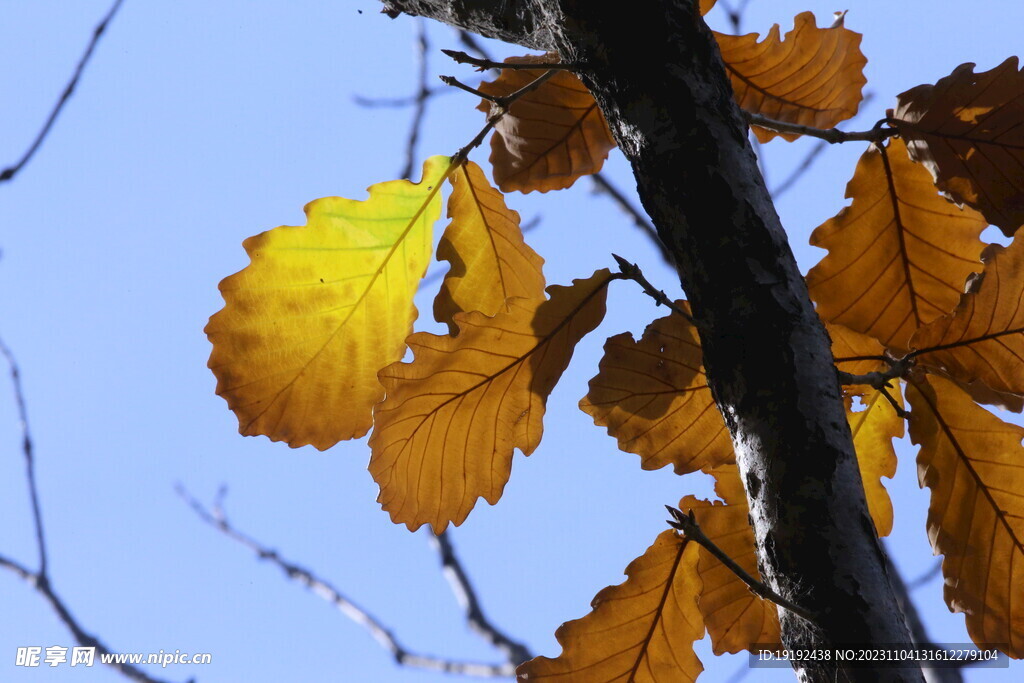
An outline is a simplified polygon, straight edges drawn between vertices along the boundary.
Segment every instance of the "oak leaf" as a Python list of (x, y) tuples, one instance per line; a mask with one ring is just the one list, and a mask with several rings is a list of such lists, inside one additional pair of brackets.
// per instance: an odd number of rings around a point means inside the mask
[(597, 271), (589, 280), (576, 280), (571, 287), (550, 286), (550, 299), (511, 299), (508, 310), (489, 317), (479, 312), (457, 313), (453, 318), (459, 330), (457, 337), (417, 332), (406, 340), (416, 355), (412, 363), (394, 363), (379, 373), (388, 395), (374, 410), (375, 427), (369, 442), (372, 452), (369, 471), (380, 488), (379, 501), (395, 523), (405, 523), (412, 531), (429, 522), (438, 534), (450, 524), (461, 525), (480, 496), (493, 505), (499, 499), (510, 474), (513, 447), (529, 456), (540, 442), (546, 400), (570, 360), (576, 343), (603, 319), (607, 284), (613, 279), (606, 269)]
[(989, 247), (982, 276), (962, 298), (955, 311), (920, 329), (911, 340), (919, 364), (937, 369), (962, 383), (979, 382), (994, 391), (1024, 395), (1024, 271), (1024, 244), (1014, 241), (1007, 249), (994, 245)]
[(1006, 423), (977, 405), (952, 383), (939, 377), (920, 377), (909, 382), (908, 397), (913, 409), (910, 415), (910, 435), (913, 442), (921, 446), (918, 461), (920, 484), (932, 489), (927, 529), (935, 554), (943, 554), (942, 570), (945, 577), (945, 599), (951, 610), (966, 613), (967, 630), (974, 642), (996, 644), (1013, 658), (1024, 658), (1024, 496), (1024, 449), (1021, 445), (1024, 428)]
[(543, 259), (524, 242), (517, 212), (508, 209), (501, 193), (491, 187), (479, 166), (468, 160), (450, 175), (452, 190), (448, 204), (448, 215), (451, 221), (442, 236), (437, 251), (438, 260), (448, 260), (451, 266), (434, 301), (434, 313), (436, 321), (448, 324), (451, 334), (457, 331), (453, 318), (457, 312), (478, 311), (490, 316), (505, 308), (505, 301), (511, 297), (542, 298), (544, 293)]
[[(590, 381), (588, 394), (580, 402), (580, 408), (594, 418), (595, 424), (607, 427), (609, 435), (617, 438), (620, 449), (640, 455), (642, 468), (652, 470), (672, 464), (676, 473), (681, 474), (733, 461), (734, 454), (730, 435), (711, 394), (703, 368), (700, 342), (695, 327), (682, 316), (674, 313), (650, 323), (639, 341), (634, 341), (631, 334), (625, 333), (610, 338), (606, 343), (598, 374)], [(686, 302), (677, 302), (682, 308), (687, 309)]]
[[(826, 322), (825, 326), (831, 340), (831, 348), (837, 368), (852, 375), (863, 375), (873, 372), (884, 371), (888, 366), (884, 359), (885, 348), (874, 338), (837, 323)], [(844, 386), (844, 395), (862, 395), (871, 391), (871, 387), (866, 385)]]
[[(796, 16), (793, 29), (781, 40), (778, 24), (772, 27), (763, 41), (758, 42), (758, 34), (734, 36), (715, 33), (737, 101), (743, 109), (775, 120), (819, 128), (832, 128), (838, 123), (855, 115), (862, 98), (861, 91), (866, 82), (863, 69), (867, 61), (859, 49), (862, 35), (843, 27), (817, 28), (812, 12), (804, 12)], [(760, 142), (766, 142), (779, 135), (790, 142), (800, 136), (794, 134), (778, 133), (756, 126), (752, 129)]]
[(905, 351), (915, 330), (954, 309), (969, 275), (981, 269), (980, 255), (985, 245), (978, 239), (987, 222), (973, 210), (958, 208), (938, 193), (925, 170), (910, 161), (902, 141), (892, 140), (887, 148), (869, 147), (860, 160), (845, 193), (852, 203), (812, 232), (810, 243), (830, 251), (807, 275), (808, 288), (822, 318), (872, 336), (891, 349)]
[[(850, 426), (869, 511), (880, 537), (890, 535), (893, 524), (893, 508), (891, 500), (881, 481), (882, 477), (891, 478), (896, 474), (897, 458), (892, 442), (892, 438), (901, 438), (904, 434), (904, 420), (879, 390), (872, 390), (860, 397), (861, 410), (853, 411), (851, 397), (846, 398), (847, 418)], [(895, 401), (902, 406), (897, 380), (888, 391)]]
[[(532, 91), (520, 97), (510, 105), (508, 113), (497, 122), (491, 140), (491, 160), (495, 182), (502, 191), (545, 192), (569, 187), (580, 177), (600, 170), (608, 154), (616, 145), (602, 113), (595, 100), (579, 78), (571, 72), (562, 70)], [(509, 95), (539, 78), (544, 71), (504, 69), (495, 81), (481, 83), (479, 90), (489, 95), (501, 97)], [(510, 57), (505, 63), (535, 64), (559, 60), (556, 54)], [(478, 109), (490, 114), (493, 103), (483, 99)]]
[(928, 168), (939, 187), (957, 202), (975, 208), (1008, 236), (1012, 236), (1024, 220), (1024, 125), (1024, 71), (1018, 71), (1018, 58), (1012, 57), (990, 71), (974, 73), (974, 63), (963, 64), (933, 85), (918, 86), (899, 95), (893, 124), (908, 144), (911, 157)]
[(220, 282), (225, 308), (212, 316), (205, 330), (214, 347), (208, 364), (218, 379), (217, 390), (239, 419), (239, 431), (246, 436), (262, 434), (295, 447), (310, 444), (323, 451), (341, 440), (363, 436), (372, 424), (372, 407), (385, 393), (377, 378), (377, 371), (401, 358), (417, 312), (411, 300), (430, 260), (433, 224), (440, 215), (440, 186), (449, 168), (449, 157), (436, 156), (425, 161), (422, 182), (394, 181), (371, 185), (366, 202), (328, 196), (306, 205), (306, 226), (282, 226), (249, 238), (243, 244), (251, 260), (249, 266)]
[(563, 624), (555, 633), (563, 651), (557, 658), (537, 657), (521, 665), (517, 671), (520, 680), (529, 680), (599, 683), (627, 681), (638, 683), (672, 683), (695, 680), (703, 668), (693, 649), (693, 642), (701, 637), (705, 631), (694, 599), (701, 583), (695, 571), (697, 545), (682, 538), (672, 530), (666, 530), (659, 535), (653, 545), (626, 568), (627, 580), (622, 584), (605, 588), (593, 600), (593, 610), (585, 617)]

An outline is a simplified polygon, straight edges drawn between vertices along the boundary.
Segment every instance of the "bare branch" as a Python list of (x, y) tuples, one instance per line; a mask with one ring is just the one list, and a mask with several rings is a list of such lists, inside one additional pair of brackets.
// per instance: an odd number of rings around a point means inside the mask
[(457, 556), (449, 535), (447, 531), (437, 535), (428, 530), (428, 539), (440, 556), (443, 572), (457, 600), (464, 610), (467, 621), (471, 628), (487, 642), (505, 654), (510, 664), (514, 667), (534, 657), (529, 648), (523, 644), (512, 639), (489, 620), (484, 614), (474, 587)]
[(846, 132), (835, 128), (827, 129), (817, 128), (775, 120), (744, 110), (743, 113), (749, 124), (763, 127), (779, 133), (786, 133), (804, 135), (817, 138), (832, 144), (836, 144), (854, 141), (880, 142), (899, 133), (896, 129), (882, 127), (890, 121), (886, 119), (880, 120), (870, 131)]
[(406, 160), (399, 178), (410, 178), (415, 164), (415, 154), (420, 132), (431, 92), (427, 85), (429, 65), (428, 60), (429, 45), (424, 19), (418, 19), (416, 23), (417, 29), (417, 57), (419, 64), (419, 76), (417, 93), (414, 100), (415, 106), (414, 112), (410, 127), (406, 148)]
[(536, 63), (517, 63), (497, 62), (489, 59), (473, 57), (465, 52), (447, 49), (442, 49), (441, 52), (453, 59), (457, 64), (469, 64), (475, 66), (481, 71), (490, 69), (527, 70), (546, 70), (550, 69), (563, 70), (573, 70), (579, 66), (575, 64), (564, 62)]
[(43, 142), (62, 110), (64, 106), (71, 96), (102, 35), (122, 4), (123, 0), (116, 0), (93, 32), (92, 37), (77, 65), (61, 96), (41, 129), (29, 147), (19, 160), (12, 166), (0, 171), (0, 183), (11, 180), (29, 162)]
[(599, 172), (590, 176), (597, 190), (609, 195), (621, 209), (627, 213), (633, 221), (634, 225), (641, 229), (657, 248), (663, 260), (669, 265), (674, 265), (669, 251), (661, 241), (653, 225), (645, 214), (634, 206), (625, 195), (603, 174)]
[(942, 558), (935, 560), (932, 567), (917, 577), (911, 580), (907, 585), (908, 590), (913, 591), (925, 586), (936, 578), (941, 575), (942, 569)]
[(461, 661), (414, 653), (404, 647), (384, 624), (369, 612), (352, 601), (327, 581), (317, 576), (311, 571), (281, 557), (276, 550), (271, 549), (232, 526), (223, 510), (222, 503), (224, 489), (218, 494), (218, 501), (212, 510), (208, 510), (179, 483), (175, 490), (201, 520), (231, 539), (250, 549), (259, 559), (267, 561), (279, 568), (288, 578), (301, 584), (314, 594), (330, 603), (351, 620), (366, 629), (379, 645), (390, 653), (396, 664), (402, 666), (484, 678), (510, 677), (514, 675), (515, 666), (509, 663), (496, 665)]
[(616, 254), (612, 254), (620, 268), (621, 279), (628, 279), (638, 283), (646, 294), (654, 299), (657, 305), (665, 305), (673, 312), (683, 317), (692, 324), (697, 324), (691, 315), (677, 305), (661, 290), (656, 289), (645, 277), (637, 264), (631, 263)]

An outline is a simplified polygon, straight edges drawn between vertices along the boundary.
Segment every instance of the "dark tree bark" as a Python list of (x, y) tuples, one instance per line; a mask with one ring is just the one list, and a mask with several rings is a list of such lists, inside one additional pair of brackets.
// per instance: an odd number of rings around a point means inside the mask
[[(746, 125), (735, 103), (717, 45), (691, 0), (640, 0), (626, 4), (585, 0), (383, 0), (387, 12), (424, 16), (487, 36), (537, 49), (558, 51), (562, 59), (582, 64), (579, 74), (595, 96), (634, 172), (641, 200), (673, 258), (699, 327), (709, 384), (731, 432), (750, 507), (762, 578), (778, 593), (816, 616), (814, 625), (780, 609), (784, 644), (791, 648), (911, 642), (887, 575), (885, 559), (869, 515), (826, 332), (818, 319), (748, 142)], [(829, 662), (797, 667), (804, 680), (922, 680), (919, 669), (835, 671)]]

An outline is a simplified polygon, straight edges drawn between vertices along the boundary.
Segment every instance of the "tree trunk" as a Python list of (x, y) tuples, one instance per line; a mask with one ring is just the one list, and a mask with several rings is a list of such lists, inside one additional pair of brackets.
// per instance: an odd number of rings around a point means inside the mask
[[(780, 594), (816, 616), (814, 625), (780, 608), (783, 642), (790, 649), (911, 642), (887, 576), (884, 557), (869, 515), (826, 332), (816, 314), (748, 142), (747, 127), (736, 104), (715, 40), (691, 0), (642, 0), (627, 4), (581, 0), (383, 0), (387, 12), (419, 15), (530, 48), (557, 51), (563, 60), (581, 64), (579, 75), (593, 93), (634, 173), (641, 201), (674, 259), (699, 328), (709, 384), (730, 430), (748, 498), (762, 579)], [(839, 676), (829, 661), (797, 666), (803, 680), (922, 680), (919, 669), (847, 670)]]

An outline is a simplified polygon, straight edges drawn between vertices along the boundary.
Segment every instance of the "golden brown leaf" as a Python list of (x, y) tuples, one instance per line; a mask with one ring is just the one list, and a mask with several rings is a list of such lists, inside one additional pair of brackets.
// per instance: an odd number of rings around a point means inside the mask
[(961, 300), (955, 311), (923, 328), (914, 335), (911, 344), (921, 365), (934, 367), (963, 383), (980, 382), (994, 391), (1024, 394), (1024, 244), (1015, 240), (1007, 249), (994, 245), (988, 249), (983, 276)]
[(225, 398), (238, 418), (242, 435), (263, 434), (294, 447), (310, 444), (323, 451), (341, 440), (362, 436), (372, 425), (372, 408), (385, 394), (376, 372), (403, 357), (406, 338), (417, 315), (412, 299), (430, 258), (433, 224), (440, 215), (440, 185), (451, 165), (448, 156), (427, 159), (419, 185), (403, 180), (376, 184), (370, 188), (367, 202), (328, 196), (306, 205), (307, 225), (299, 227), (282, 226), (247, 239), (243, 245), (252, 261), (245, 269), (222, 280), (220, 287), (226, 306), (211, 318), (205, 330), (214, 347), (208, 364), (218, 379), (217, 393)]
[[(812, 12), (804, 12), (796, 16), (793, 29), (782, 41), (778, 24), (773, 26), (760, 44), (756, 33), (737, 37), (715, 33), (738, 103), (743, 109), (775, 120), (821, 128), (832, 128), (838, 123), (855, 115), (862, 98), (861, 91), (866, 81), (862, 70), (867, 61), (859, 49), (862, 35), (840, 26), (836, 28), (817, 28)], [(789, 134), (780, 134), (755, 126), (754, 131), (760, 142), (767, 142), (777, 135), (791, 141), (800, 136)]]
[[(888, 365), (882, 359), (885, 349), (876, 339), (840, 324), (826, 322), (825, 327), (832, 341), (831, 347), (836, 366), (841, 370), (854, 375), (862, 375), (887, 369)], [(862, 395), (871, 391), (871, 387), (866, 385), (844, 386), (844, 395)]]
[[(556, 190), (570, 187), (579, 177), (599, 171), (615, 143), (603, 115), (591, 94), (576, 75), (568, 71), (559, 71), (554, 76), (531, 92), (524, 95), (511, 104), (509, 111), (495, 126), (495, 132), (491, 139), (491, 161), (496, 184), (504, 192), (515, 190), (523, 192)], [(507, 96), (542, 76), (543, 71), (504, 69), (495, 81), (482, 83), (478, 90), (493, 96)], [(558, 59), (556, 54), (507, 58), (506, 63), (541, 63)], [(484, 99), (477, 108), (490, 114), (492, 104)]]
[(1018, 71), (1018, 57), (1012, 57), (990, 71), (974, 74), (974, 63), (963, 64), (933, 85), (919, 85), (899, 96), (894, 125), (908, 142), (911, 157), (929, 169), (938, 187), (958, 202), (975, 208), (1010, 237), (1024, 221), (1024, 109), (1024, 71)]
[(517, 671), (520, 680), (562, 681), (566, 683), (608, 683), (615, 682), (646, 683), (675, 683), (695, 680), (703, 668), (693, 649), (693, 642), (703, 636), (704, 628), (694, 599), (701, 583), (695, 572), (697, 545), (679, 537), (673, 530), (660, 533), (653, 545), (640, 557), (630, 563), (626, 570), (627, 580), (622, 584), (605, 588), (594, 599), (592, 612), (585, 617), (563, 624), (555, 633), (563, 650), (558, 658), (538, 657), (521, 665)]
[[(901, 438), (904, 433), (904, 421), (880, 391), (870, 389), (861, 399), (862, 409), (855, 412), (851, 409), (852, 399), (847, 397), (846, 409), (869, 510), (879, 536), (886, 536), (892, 531), (893, 519), (893, 509), (891, 500), (881, 481), (881, 477), (892, 478), (896, 473), (897, 459), (892, 442), (892, 438)], [(889, 394), (902, 405), (898, 381), (894, 381)]]
[[(733, 461), (734, 457), (730, 435), (708, 387), (702, 364), (702, 353), (696, 330), (691, 323), (677, 313), (652, 322), (637, 343), (628, 332), (612, 337), (606, 342), (599, 372), (590, 382), (588, 395), (580, 401), (581, 409), (593, 417), (596, 424), (607, 427), (610, 435), (617, 438), (620, 449), (641, 455), (643, 469), (657, 469), (671, 463), (677, 473), (681, 474)], [(685, 308), (685, 302), (677, 302)]]
[[(715, 655), (749, 649), (753, 643), (780, 643), (779, 625), (776, 606), (752, 593), (746, 584), (709, 552), (701, 546), (696, 569), (703, 585), (697, 602), (711, 640)], [(691, 507), (702, 531), (721, 549), (751, 576), (759, 579), (754, 535), (748, 520), (749, 507), (736, 465), (723, 465), (709, 471), (716, 479), (715, 490), (725, 503), (697, 501), (689, 497), (680, 503), (681, 511)]]
[(571, 287), (550, 286), (551, 299), (511, 299), (508, 310), (491, 317), (478, 312), (460, 313), (453, 318), (460, 331), (456, 337), (417, 333), (406, 340), (416, 354), (413, 363), (396, 363), (379, 372), (388, 396), (374, 408), (375, 427), (369, 442), (372, 452), (369, 471), (380, 488), (379, 501), (395, 523), (405, 523), (412, 531), (429, 522), (438, 534), (450, 523), (462, 524), (480, 496), (493, 505), (499, 499), (510, 474), (513, 447), (529, 455), (540, 442), (546, 399), (569, 362), (576, 343), (603, 319), (607, 284), (612, 280), (607, 270), (600, 270), (587, 280), (576, 280)]
[(452, 335), (458, 331), (452, 318), (457, 312), (478, 311), (490, 316), (507, 309), (505, 302), (509, 297), (542, 298), (544, 293), (543, 259), (524, 242), (519, 223), (519, 214), (507, 208), (501, 193), (492, 188), (478, 165), (468, 160), (450, 175), (453, 189), (448, 205), (448, 216), (452, 219), (439, 242), (436, 258), (452, 263), (434, 303), (435, 319), (448, 325)]
[(907, 395), (913, 408), (910, 418), (911, 441), (922, 446), (917, 460), (921, 484), (932, 489), (927, 528), (934, 552), (944, 554), (945, 599), (952, 611), (965, 613), (968, 632), (975, 643), (1005, 644), (1007, 654), (1016, 658), (1024, 657), (1024, 476), (1024, 428), (1004, 422), (978, 405), (946, 379), (921, 377), (910, 382)]
[(871, 146), (861, 158), (845, 194), (853, 203), (813, 231), (810, 243), (830, 251), (806, 276), (810, 293), (822, 318), (870, 335), (894, 350), (905, 351), (915, 330), (955, 308), (968, 276), (980, 269), (980, 254), (984, 246), (978, 237), (987, 224), (974, 210), (960, 209), (939, 195), (926, 172), (908, 159), (903, 142), (893, 139), (886, 150)]

